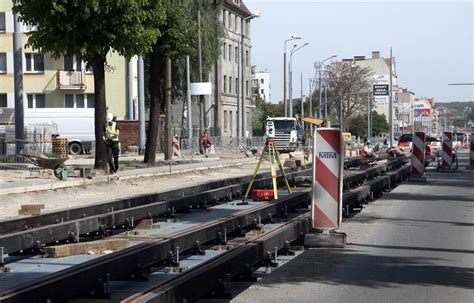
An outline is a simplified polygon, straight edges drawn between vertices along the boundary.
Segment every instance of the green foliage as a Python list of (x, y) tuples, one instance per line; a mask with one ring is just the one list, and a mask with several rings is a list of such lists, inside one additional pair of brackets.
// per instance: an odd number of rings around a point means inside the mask
[[(221, 4), (214, 5), (214, 0), (195, 0), (190, 3), (192, 14), (191, 19), (197, 20), (198, 10), (199, 10), (201, 18), (201, 39), (202, 61), (202, 66), (203, 80), (206, 81), (210, 72), (220, 55), (221, 51), (222, 40), (224, 36), (224, 28), (222, 23), (220, 20), (220, 12)], [(193, 44), (196, 50), (195, 55), (191, 59), (193, 68), (191, 72), (192, 81), (195, 82), (199, 81), (198, 58), (198, 36), (196, 35)]]
[[(14, 0), (13, 12), (21, 14), (21, 19), (24, 23), (37, 26), (37, 31), (29, 32), (28, 45), (44, 53), (48, 53), (54, 58), (75, 55), (86, 60), (93, 57), (101, 57), (105, 63), (106, 56), (111, 49), (128, 58), (138, 54), (143, 54), (149, 51), (153, 43), (161, 33), (157, 28), (149, 28), (142, 25), (149, 23), (159, 23), (164, 17), (160, 2), (148, 0), (48, 0)], [(151, 6), (158, 7), (158, 9), (150, 10)]]
[(367, 115), (358, 115), (348, 121), (348, 126), (347, 126), (349, 131), (353, 136), (362, 137), (366, 137), (367, 135)]
[(382, 133), (388, 133), (390, 129), (390, 127), (387, 121), (385, 114), (380, 114), (373, 110), (372, 115), (372, 130), (374, 134), (372, 135), (379, 135)]
[(270, 116), (270, 103), (267, 103), (265, 99), (260, 95), (260, 90), (256, 88), (255, 104), (255, 108), (253, 112), (252, 121), (253, 136), (263, 136), (265, 133), (265, 128), (266, 126), (265, 121), (268, 116)]

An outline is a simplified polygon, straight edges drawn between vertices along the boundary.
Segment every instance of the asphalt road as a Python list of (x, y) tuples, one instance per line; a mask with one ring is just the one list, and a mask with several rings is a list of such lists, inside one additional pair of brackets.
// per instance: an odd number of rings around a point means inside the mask
[(257, 283), (236, 297), (233, 302), (401, 302), (474, 302), (474, 172), (464, 172), (462, 173), (428, 173), (429, 181), (425, 184), (404, 184), (367, 207), (343, 226), (342, 231), (346, 232), (348, 244), (345, 249), (322, 249), (306, 251), (294, 260)]

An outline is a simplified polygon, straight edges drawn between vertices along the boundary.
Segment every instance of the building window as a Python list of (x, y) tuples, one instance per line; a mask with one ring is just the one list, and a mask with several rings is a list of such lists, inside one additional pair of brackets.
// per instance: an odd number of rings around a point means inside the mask
[(261, 79), (261, 84), (264, 84), (264, 78)]
[(7, 107), (8, 103), (7, 105), (7, 94), (0, 94), (0, 108), (3, 107)]
[(92, 68), (89, 63), (86, 62), (78, 59), (76, 56), (72, 56), (74, 57), (64, 57), (64, 70), (67, 71), (80, 71), (84, 70), (88, 73), (92, 73)]
[(229, 128), (231, 133), (231, 137), (233, 134), (233, 112), (231, 111), (229, 111)]
[(7, 73), (7, 58), (6, 53), (0, 53), (0, 73)]
[(235, 82), (235, 93), (238, 94), (239, 92), (239, 78), (236, 77)]
[(225, 10), (223, 10), (223, 26), (226, 27), (227, 27), (228, 12)]
[(227, 132), (228, 128), (228, 115), (227, 111), (224, 111), (224, 131)]
[(64, 107), (67, 108), (94, 108), (94, 94), (66, 94), (65, 97)]
[(229, 77), (229, 94), (233, 93), (232, 92), (232, 77)]
[[(264, 89), (260, 89), (260, 92), (263, 97), (264, 94)], [(301, 106), (300, 105), (300, 107), (301, 107)]]
[(229, 43), (229, 48), (228, 46), (229, 50), (229, 61), (233, 60), (232, 59), (232, 47)]
[(237, 15), (235, 18), (234, 29), (235, 32), (238, 32), (238, 24), (240, 19)]
[(28, 104), (28, 108), (45, 108), (45, 95), (43, 94), (28, 94), (27, 97)]
[(247, 49), (246, 54), (246, 67), (250, 66), (249, 65), (249, 52)]
[(224, 43), (223, 52), (223, 59), (226, 60), (227, 45), (228, 44)]
[(224, 76), (223, 85), (223, 92), (226, 93), (227, 91), (227, 76)]
[(230, 30), (233, 26), (235, 19), (233, 14), (231, 13), (229, 13), (229, 28)]
[(25, 53), (26, 68), (26, 72), (37, 73), (44, 72), (44, 56), (43, 54), (35, 53)]
[(6, 31), (6, 27), (5, 12), (0, 12), (0, 32), (4, 32)]
[(248, 21), (246, 21), (245, 30), (247, 36), (249, 36), (250, 32), (250, 22)]
[(249, 82), (247, 79), (246, 84), (246, 97), (248, 97), (249, 93)]
[(236, 45), (235, 50), (235, 62), (238, 63), (238, 59), (239, 55), (238, 52), (238, 48)]

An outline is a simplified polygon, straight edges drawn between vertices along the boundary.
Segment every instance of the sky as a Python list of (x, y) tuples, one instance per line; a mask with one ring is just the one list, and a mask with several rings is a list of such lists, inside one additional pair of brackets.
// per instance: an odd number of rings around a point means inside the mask
[(351, 58), (358, 54), (370, 59), (372, 51), (379, 51), (382, 57), (390, 57), (390, 46), (395, 60), (399, 86), (409, 89), (418, 97), (433, 97), (435, 102), (474, 101), (474, 86), (447, 85), (453, 83), (474, 83), (474, 0), (447, 0), (443, 1), (413, 0), (401, 0), (395, 1), (373, 0), (243, 0), (250, 11), (260, 13), (260, 17), (252, 20), (252, 64), (257, 66), (257, 71), (269, 70), (270, 78), (272, 102), (276, 103), (283, 98), (283, 63), (284, 41), (294, 34), (300, 35), (303, 39), (287, 42), (288, 57), (294, 42), (300, 44), (311, 43), (293, 54), (293, 90), (298, 97), (301, 91), (300, 76), (303, 72), (303, 94), (308, 95), (309, 79), (315, 76), (314, 62), (322, 60), (333, 55), (338, 55), (337, 60)]

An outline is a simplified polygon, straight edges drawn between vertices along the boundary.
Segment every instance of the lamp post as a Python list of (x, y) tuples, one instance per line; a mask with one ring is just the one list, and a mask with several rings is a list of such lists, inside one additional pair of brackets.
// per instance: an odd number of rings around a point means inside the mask
[(251, 15), (241, 19), (241, 29), (240, 58), (238, 61), (238, 72), (240, 78), (240, 82), (239, 86), (237, 90), (238, 95), (237, 98), (237, 113), (238, 115), (237, 119), (238, 125), (237, 134), (238, 138), (237, 141), (240, 145), (240, 139), (246, 134), (245, 129), (246, 131), (245, 114), (245, 97), (246, 92), (244, 92), (244, 76), (245, 62), (244, 51), (245, 46), (244, 41), (244, 24), (247, 20), (251, 20), (251, 19), (260, 17), (260, 12), (256, 12)]
[(290, 54), (289, 67), (290, 82), (289, 87), (289, 117), (293, 117), (293, 109), (292, 90), (292, 58), (293, 54), (302, 48), (308, 45), (310, 43), (308, 42), (306, 43), (299, 47), (298, 48), (295, 44)]
[(318, 108), (319, 106), (318, 118), (321, 118), (322, 116), (322, 98), (321, 81), (321, 77), (323, 65), (324, 62), (333, 58), (337, 57), (337, 55), (333, 55), (321, 61), (319, 65), (319, 103)]
[(284, 114), (286, 117), (288, 113), (287, 94), (287, 57), (286, 48), (287, 42), (294, 40), (301, 39), (301, 36), (297, 35), (298, 34), (293, 34), (289, 39), (285, 40), (284, 45), (284, 56), (283, 65), (284, 69), (283, 74), (284, 78), (283, 85), (284, 90), (283, 94), (284, 108)]

